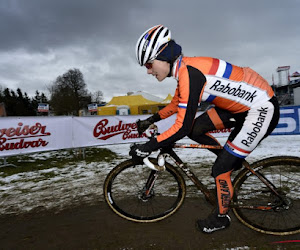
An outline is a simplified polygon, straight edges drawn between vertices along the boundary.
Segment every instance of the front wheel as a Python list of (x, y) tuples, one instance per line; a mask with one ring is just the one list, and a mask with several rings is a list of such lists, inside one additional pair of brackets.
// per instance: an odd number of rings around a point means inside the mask
[[(153, 222), (158, 221), (170, 216), (178, 210), (182, 204), (184, 200), (186, 192), (186, 187), (184, 179), (177, 169), (166, 162), (166, 171), (156, 171), (149, 169), (145, 164), (134, 165), (131, 159), (121, 163), (113, 169), (111, 171), (106, 178), (104, 185), (104, 198), (107, 203), (114, 212), (125, 219), (137, 222)], [(150, 161), (157, 164), (157, 160), (151, 158)]]
[(300, 158), (297, 157), (281, 156), (268, 158), (257, 162), (251, 165), (252, 168), (271, 183), (277, 194), (273, 191), (256, 176), (247, 169), (245, 169), (238, 174), (234, 180), (234, 184), (235, 193), (233, 199), (233, 211), (239, 220), (244, 224), (252, 229), (263, 233), (275, 235), (286, 235), (300, 233)]

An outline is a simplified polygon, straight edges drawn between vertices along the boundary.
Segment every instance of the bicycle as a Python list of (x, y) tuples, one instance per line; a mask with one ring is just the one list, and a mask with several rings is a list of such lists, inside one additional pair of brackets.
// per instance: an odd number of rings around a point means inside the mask
[[(175, 143), (172, 147), (161, 149), (156, 159), (148, 157), (137, 164), (132, 159), (124, 161), (111, 170), (103, 183), (105, 201), (116, 214), (128, 220), (136, 222), (156, 222), (164, 219), (175, 213), (183, 204), (186, 194), (186, 183), (182, 171), (204, 195), (206, 200), (211, 204), (216, 206), (215, 190), (211, 190), (199, 180), (186, 163), (182, 161), (173, 149), (187, 148), (200, 149), (221, 149), (223, 146), (215, 146), (196, 144)], [(234, 195), (231, 201), (230, 207), (237, 219), (246, 226), (258, 232), (275, 235), (287, 235), (300, 233), (300, 188), (299, 177), (300, 158), (291, 156), (277, 156), (260, 160), (250, 164), (245, 160), (242, 168), (237, 174), (233, 181)], [(169, 162), (175, 163), (176, 168)]]

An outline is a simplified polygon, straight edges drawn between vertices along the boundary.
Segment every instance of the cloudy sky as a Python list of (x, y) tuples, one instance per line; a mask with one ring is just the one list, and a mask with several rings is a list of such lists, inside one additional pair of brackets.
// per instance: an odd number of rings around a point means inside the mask
[(277, 81), (276, 67), (280, 66), (291, 65), (290, 73), (300, 70), (300, 23), (299, 18), (300, 0), (254, 0), (250, 1), (242, 0), (184, 0), (85, 0), (0, 0), (0, 86), (15, 89), (20, 88), (31, 96), (38, 90), (48, 94), (47, 87), (51, 85), (59, 75), (66, 73), (69, 69), (77, 68), (82, 72), (89, 92), (103, 91), (105, 101), (109, 101), (113, 96), (124, 95), (128, 92), (141, 90), (162, 97), (174, 92), (177, 83), (171, 78), (159, 84), (154, 77), (146, 74), (146, 69), (138, 65), (135, 58), (135, 44), (140, 35), (148, 28), (158, 24), (163, 24), (172, 30), (172, 38), (182, 45), (185, 56), (208, 56), (220, 58), (236, 65), (251, 67), (272, 83), (272, 73)]

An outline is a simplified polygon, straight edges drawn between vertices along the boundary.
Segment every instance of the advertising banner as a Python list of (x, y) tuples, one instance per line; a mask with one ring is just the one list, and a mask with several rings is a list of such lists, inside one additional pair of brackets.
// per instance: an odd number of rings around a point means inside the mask
[(34, 152), (54, 150), (65, 148), (72, 148), (72, 117), (20, 117), (18, 118), (2, 117), (0, 121), (0, 157), (2, 156), (22, 154)]
[(138, 138), (138, 134), (135, 121), (139, 118), (136, 116), (96, 116), (92, 117), (73, 117), (74, 122), (73, 127), (74, 132), (73, 143), (73, 147), (92, 146), (125, 143), (129, 143), (138, 141), (142, 141), (142, 138)]
[(284, 107), (280, 108), (280, 119), (278, 124), (276, 128), (273, 132), (272, 134), (275, 135), (283, 135), (281, 134), (288, 135), (293, 135), (300, 134), (300, 125), (299, 127), (300, 121), (300, 106), (292, 106), (288, 107)]
[(49, 104), (39, 103), (38, 106), (38, 112), (49, 112)]

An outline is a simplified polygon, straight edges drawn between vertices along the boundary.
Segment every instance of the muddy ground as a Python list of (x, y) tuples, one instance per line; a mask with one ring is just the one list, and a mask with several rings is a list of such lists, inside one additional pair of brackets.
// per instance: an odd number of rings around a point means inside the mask
[(160, 222), (143, 224), (126, 221), (113, 213), (103, 201), (96, 204), (85, 204), (60, 211), (38, 211), (38, 209), (29, 213), (21, 215), (7, 216), (0, 218), (0, 249), (173, 249), (292, 249), (300, 249), (300, 242), (295, 242), (289, 243), (285, 241), (300, 241), (300, 235), (282, 236), (274, 236), (262, 234), (249, 229), (236, 220), (232, 214), (232, 225), (227, 229), (208, 235), (197, 231), (194, 226), (196, 218), (205, 217), (210, 212), (211, 207), (200, 199), (187, 199), (181, 209), (174, 215)]

